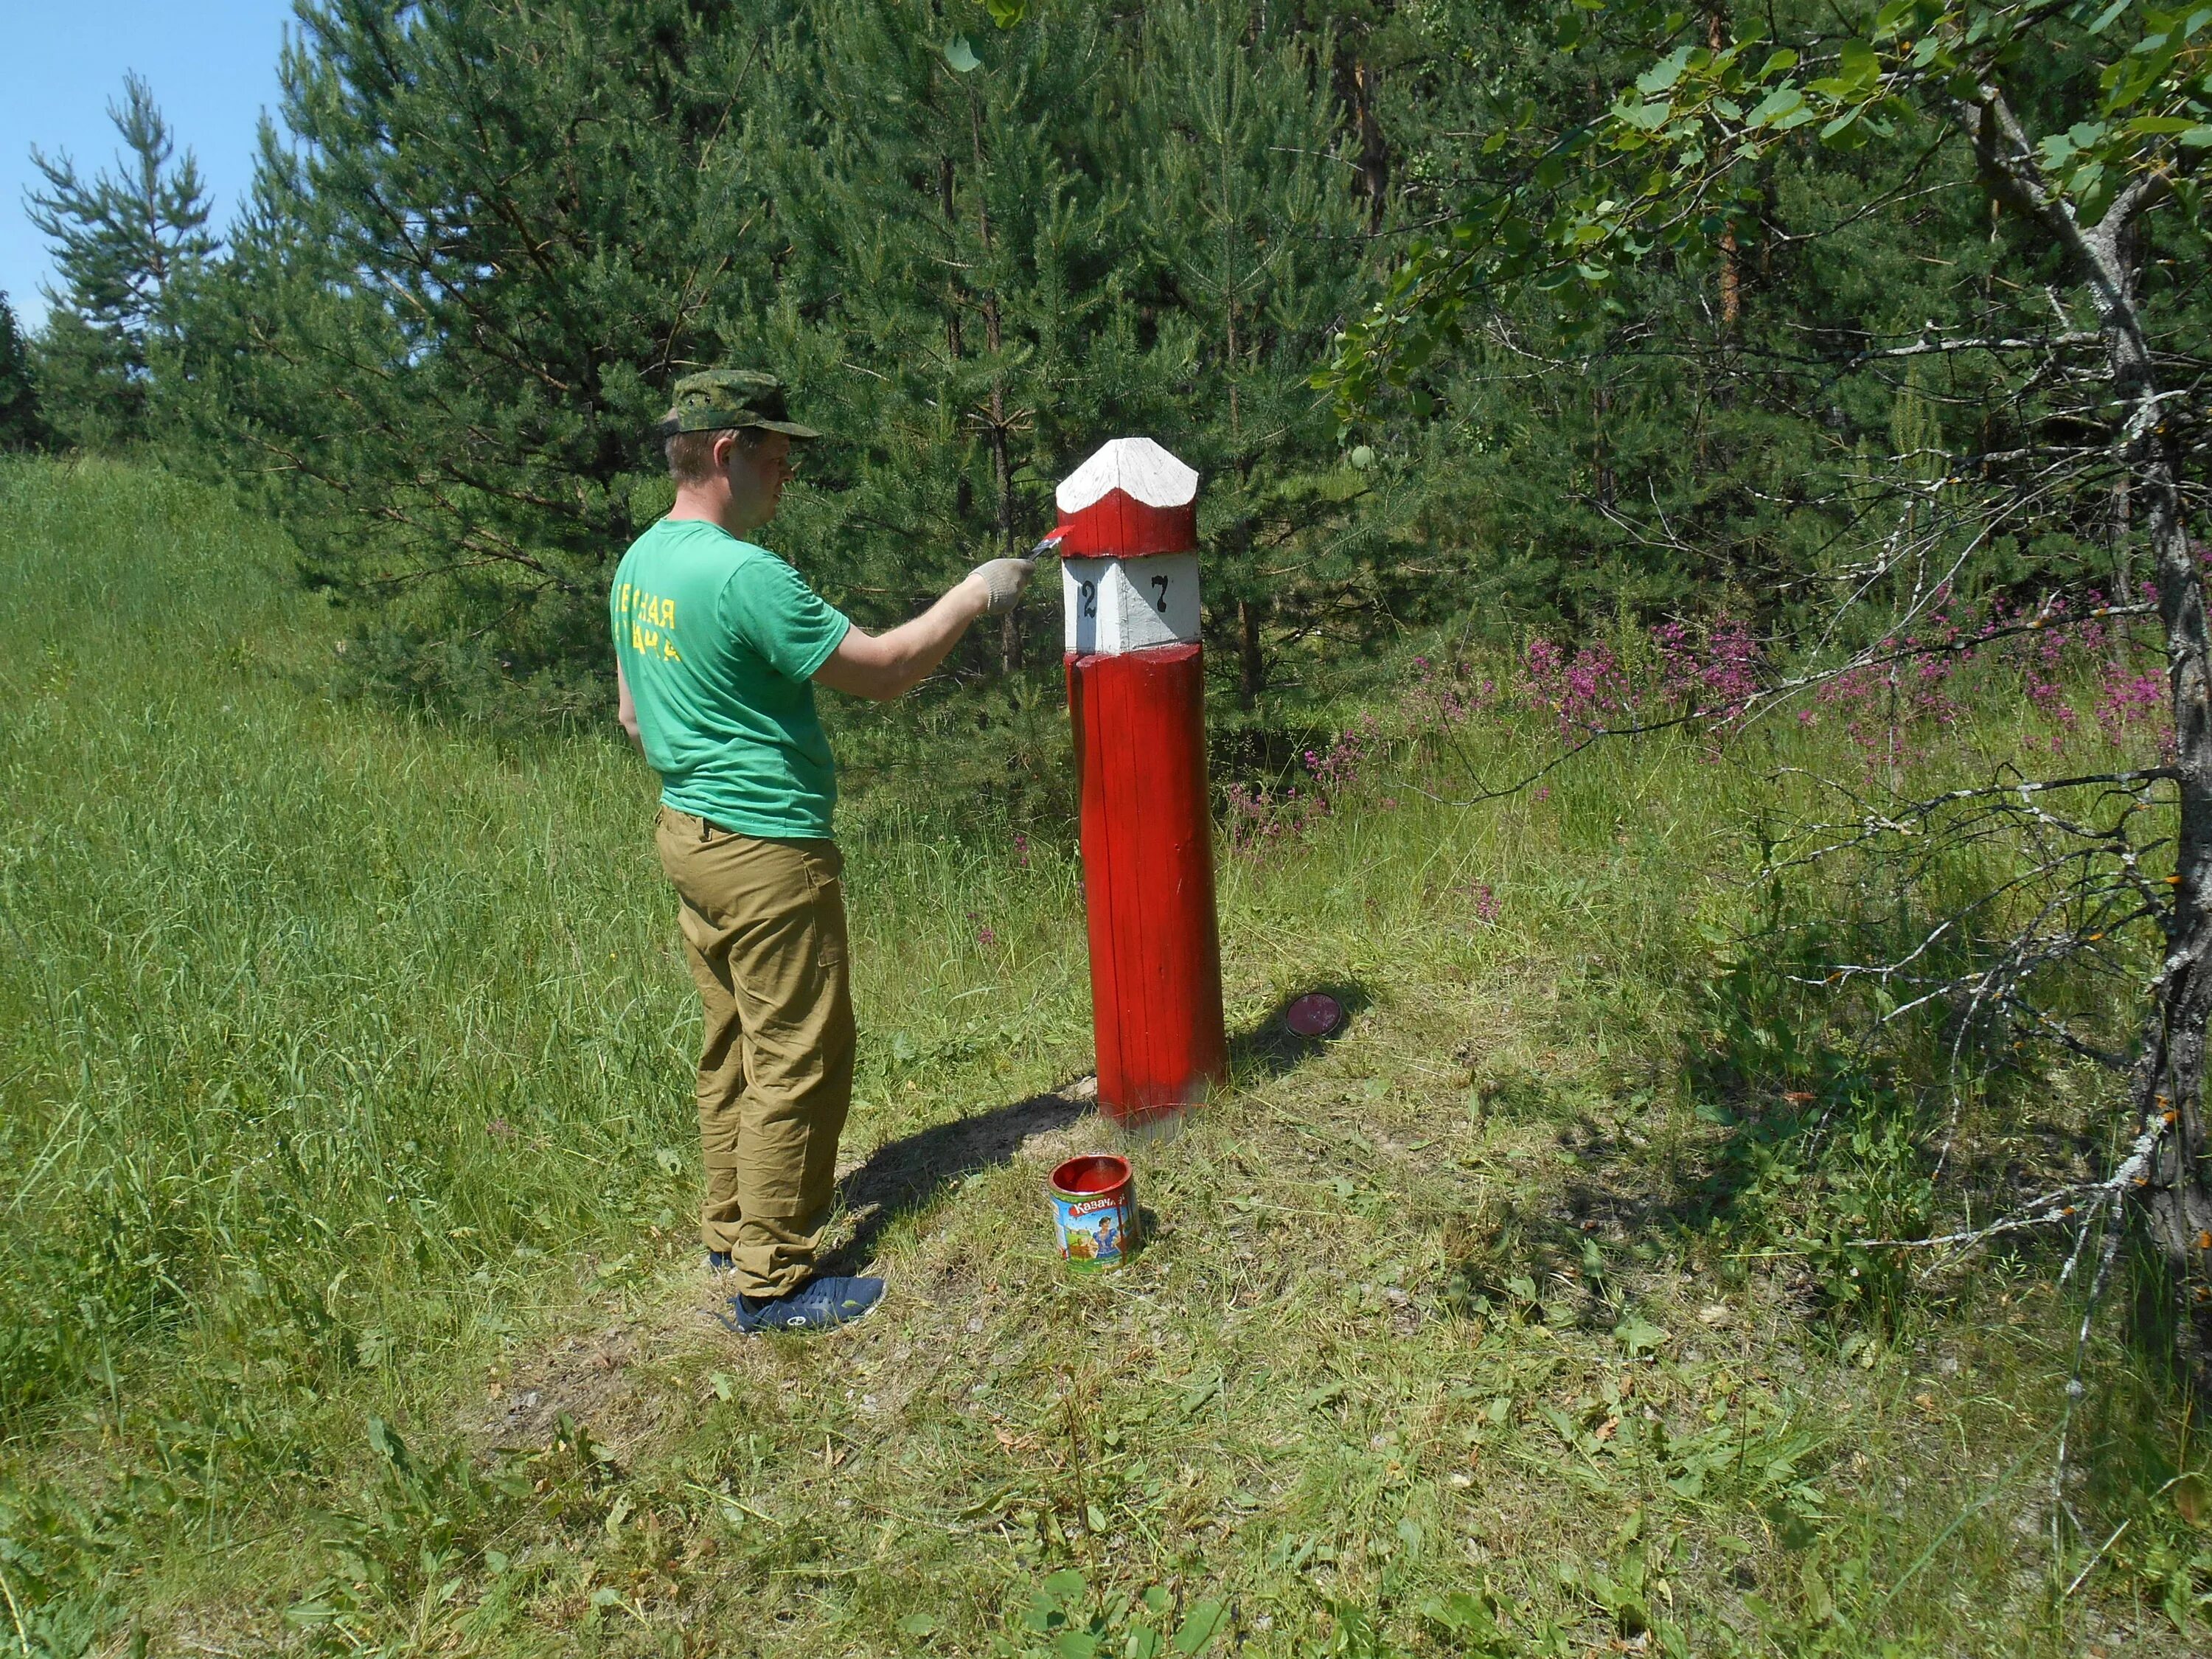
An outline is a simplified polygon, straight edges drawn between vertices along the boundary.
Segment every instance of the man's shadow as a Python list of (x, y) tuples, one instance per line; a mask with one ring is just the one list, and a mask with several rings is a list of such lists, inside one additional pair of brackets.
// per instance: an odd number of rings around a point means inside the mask
[(975, 1115), (937, 1125), (880, 1146), (837, 1184), (838, 1209), (860, 1219), (852, 1237), (832, 1249), (822, 1267), (826, 1273), (852, 1273), (871, 1261), (882, 1234), (898, 1217), (919, 1208), (951, 1184), (984, 1169), (1009, 1163), (1026, 1140), (1063, 1128), (1091, 1109), (1093, 1100), (1060, 1091), (1036, 1095)]
[[(821, 1271), (850, 1273), (869, 1263), (884, 1231), (898, 1218), (921, 1207), (952, 1184), (978, 1171), (1011, 1162), (1025, 1141), (1064, 1128), (1094, 1109), (1094, 1091), (1077, 1092), (1073, 1084), (969, 1116), (939, 1124), (880, 1146), (837, 1184), (837, 1208), (858, 1220), (852, 1237), (827, 1253)], [(1358, 983), (1330, 981), (1312, 988), (1337, 1000), (1343, 1018), (1326, 1036), (1304, 1036), (1290, 1030), (1285, 1016), (1297, 998), (1288, 998), (1230, 1042), (1231, 1075), (1239, 1084), (1280, 1077), (1315, 1056), (1346, 1031), (1373, 1000)]]

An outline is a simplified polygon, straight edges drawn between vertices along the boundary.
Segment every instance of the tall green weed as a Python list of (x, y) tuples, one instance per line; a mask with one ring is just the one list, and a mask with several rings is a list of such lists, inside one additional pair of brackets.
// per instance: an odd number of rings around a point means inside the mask
[(115, 1613), (103, 1576), (114, 1547), (114, 1516), (99, 1516), (78, 1502), (54, 1492), (0, 1484), (0, 1599), (4, 1599), (9, 1628), (0, 1635), (27, 1659), (82, 1659), (107, 1632)]

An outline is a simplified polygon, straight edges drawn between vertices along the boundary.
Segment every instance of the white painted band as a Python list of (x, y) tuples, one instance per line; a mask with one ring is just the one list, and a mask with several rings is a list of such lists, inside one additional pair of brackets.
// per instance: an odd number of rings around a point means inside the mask
[(1158, 646), (1200, 642), (1200, 618), (1198, 558), (1195, 553), (1154, 556), (1126, 560), (1112, 558), (1068, 558), (1061, 561), (1066, 650), (1079, 654), (1116, 654)]

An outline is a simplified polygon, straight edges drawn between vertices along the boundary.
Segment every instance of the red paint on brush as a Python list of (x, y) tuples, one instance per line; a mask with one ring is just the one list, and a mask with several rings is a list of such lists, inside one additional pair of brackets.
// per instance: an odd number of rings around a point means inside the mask
[(1081, 836), (1101, 1104), (1109, 1117), (1132, 1127), (1202, 1097), (1209, 1084), (1226, 1079), (1227, 1065), (1202, 721), (1203, 668), (1200, 647), (1180, 644), (1112, 656), (1070, 657), (1066, 667), (1080, 787)]

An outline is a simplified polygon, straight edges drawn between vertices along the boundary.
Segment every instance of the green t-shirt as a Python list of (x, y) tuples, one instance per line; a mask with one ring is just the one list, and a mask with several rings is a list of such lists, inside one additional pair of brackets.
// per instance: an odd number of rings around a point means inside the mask
[(811, 840), (830, 836), (836, 793), (835, 762), (816, 709), (811, 676), (830, 657), (851, 625), (782, 559), (704, 520), (663, 520), (650, 526), (629, 549), (614, 575), (610, 615), (617, 654), (634, 702), (645, 755), (663, 780), (663, 803), (741, 834)]

